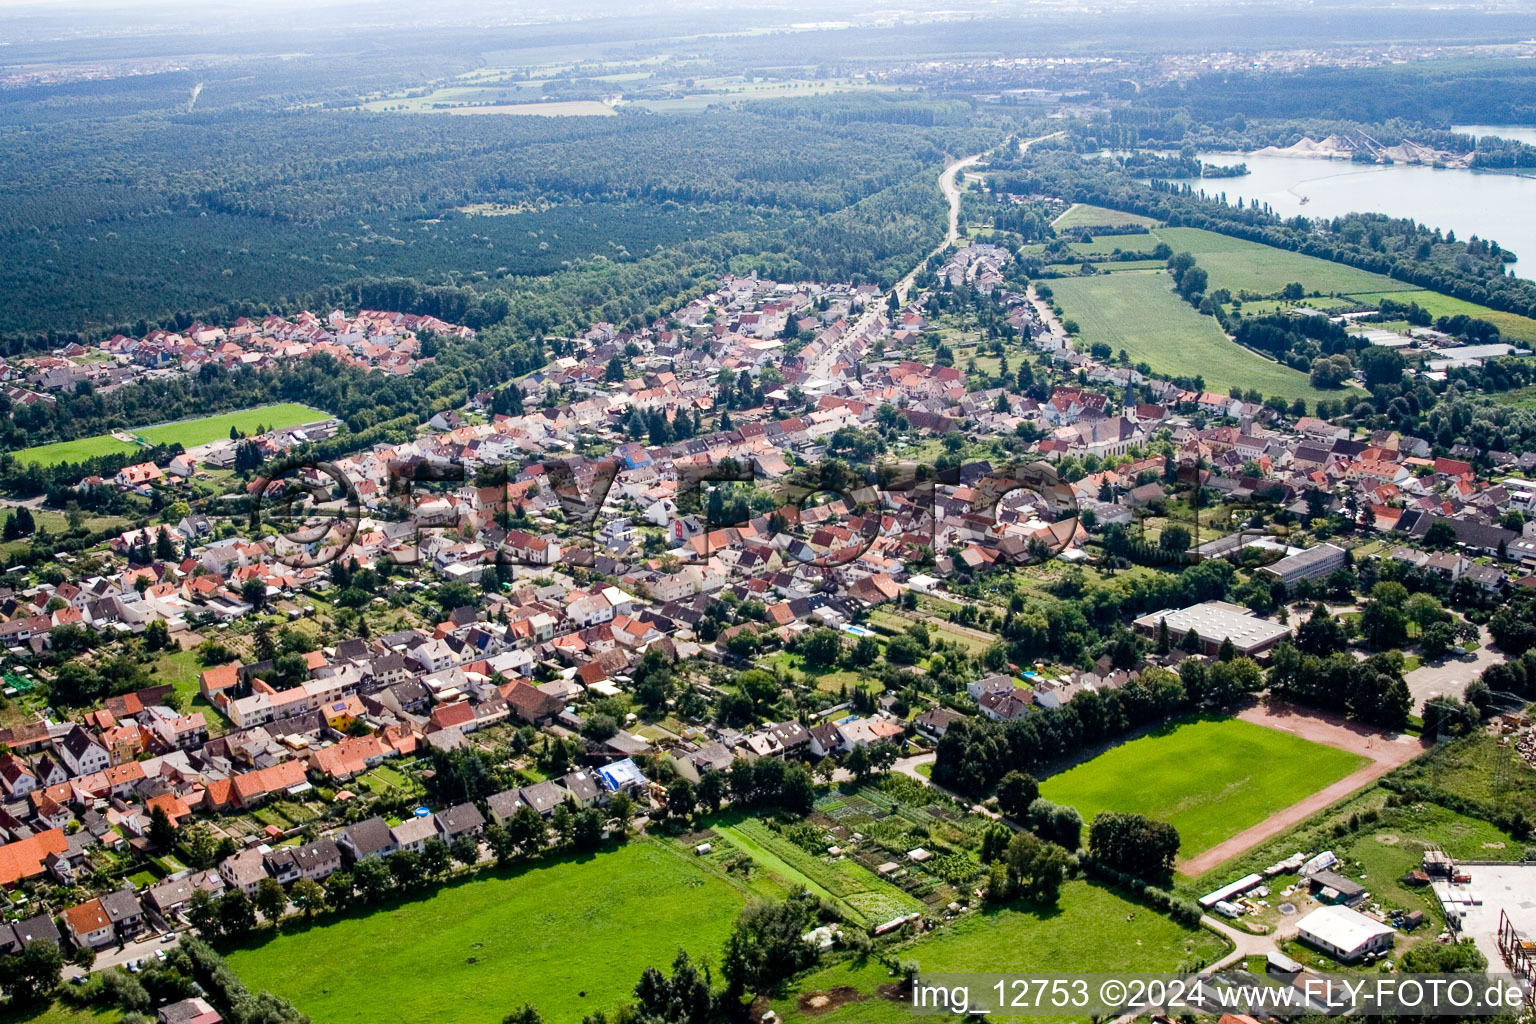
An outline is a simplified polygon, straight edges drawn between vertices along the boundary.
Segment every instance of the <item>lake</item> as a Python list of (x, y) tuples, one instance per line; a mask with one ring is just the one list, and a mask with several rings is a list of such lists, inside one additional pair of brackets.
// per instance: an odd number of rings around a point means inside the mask
[[(1404, 164), (1362, 165), (1340, 160), (1201, 152), (1200, 160), (1217, 165), (1247, 164), (1250, 174), (1235, 178), (1189, 181), (1209, 194), (1225, 192), (1231, 204), (1239, 198), (1268, 204), (1281, 216), (1333, 217), (1359, 211), (1411, 218), (1465, 238), (1473, 234), (1494, 241), (1524, 259), (1510, 266), (1519, 276), (1536, 279), (1536, 178)], [(1463, 126), (1457, 130), (1502, 136), (1536, 143), (1536, 129)]]

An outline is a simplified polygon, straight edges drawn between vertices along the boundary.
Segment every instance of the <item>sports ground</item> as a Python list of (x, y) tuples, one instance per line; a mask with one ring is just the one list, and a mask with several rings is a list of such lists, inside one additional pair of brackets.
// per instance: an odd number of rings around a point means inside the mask
[(1237, 719), (1185, 719), (1117, 747), (1041, 782), (1042, 797), (1077, 808), (1086, 823), (1102, 811), (1136, 813), (1175, 825), (1181, 836), (1180, 859), (1192, 858), (1367, 766), (1371, 759), (1353, 751), (1313, 741), (1296, 734)]
[[(255, 434), (260, 427), (269, 431), (327, 419), (326, 413), (299, 403), (283, 403), (223, 414), (162, 424), (126, 431), (149, 445), (180, 443), (185, 449), (228, 438), (232, 427), (243, 434)], [(18, 461), (50, 466), (105, 456), (132, 453), (138, 446), (108, 434), (27, 448), (15, 455)]]

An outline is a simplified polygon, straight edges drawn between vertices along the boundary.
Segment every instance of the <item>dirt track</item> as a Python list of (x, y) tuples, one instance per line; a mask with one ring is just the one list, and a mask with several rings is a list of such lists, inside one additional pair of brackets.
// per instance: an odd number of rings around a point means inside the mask
[(1346, 721), (1340, 717), (1280, 703), (1260, 704), (1240, 712), (1238, 717), (1245, 721), (1291, 733), (1302, 738), (1367, 756), (1371, 763), (1219, 844), (1180, 864), (1179, 871), (1187, 875), (1196, 876), (1248, 850), (1362, 788), (1421, 753), (1425, 748), (1420, 740), (1413, 737), (1388, 733)]

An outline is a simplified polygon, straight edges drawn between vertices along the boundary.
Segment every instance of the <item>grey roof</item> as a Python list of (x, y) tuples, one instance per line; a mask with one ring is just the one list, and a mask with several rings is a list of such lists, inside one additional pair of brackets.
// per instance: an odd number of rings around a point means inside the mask
[(516, 789), (511, 789), (491, 795), (486, 801), (488, 810), (494, 819), (498, 821), (505, 821), (514, 815), (521, 804), (520, 791)]
[(391, 834), (399, 845), (404, 846), (424, 841), (435, 836), (437, 830), (435, 822), (429, 817), (410, 817), (390, 829)]
[(1330, 566), (1342, 566), (1345, 562), (1345, 550), (1330, 544), (1319, 544), (1283, 558), (1267, 567), (1269, 572), (1283, 579), (1295, 577), (1304, 577), (1310, 573), (1321, 571)]
[(582, 803), (590, 803), (598, 799), (601, 794), (601, 789), (596, 778), (591, 773), (584, 771), (575, 771), (564, 776), (560, 781), (567, 791)]
[(471, 803), (464, 803), (440, 812), (436, 816), (439, 829), (447, 836), (454, 837), (484, 827), (485, 819), (478, 809)]
[(130, 919), (142, 916), (143, 910), (139, 901), (132, 891), (125, 889), (118, 889), (102, 895), (100, 901), (105, 911), (114, 924)]
[(350, 844), (359, 856), (367, 856), (388, 848), (394, 843), (390, 828), (382, 817), (373, 817), (347, 827), (344, 832)]
[(545, 781), (524, 788), (519, 791), (520, 800), (544, 816), (549, 814), (567, 798), (567, 791), (553, 782)]
[(1360, 883), (1332, 871), (1325, 870), (1314, 873), (1309, 880), (1314, 888), (1331, 887), (1346, 898), (1353, 898), (1363, 895), (1366, 891), (1365, 886)]
[(45, 913), (23, 921), (15, 922), (12, 926), (19, 942), (24, 945), (32, 940), (47, 940), (57, 945), (60, 941), (60, 933), (51, 916)]
[(330, 837), (323, 837), (312, 842), (299, 847), (294, 852), (295, 860), (303, 871), (311, 871), (323, 864), (337, 860), (340, 854), (336, 844)]
[(75, 725), (66, 734), (63, 739), (63, 746), (77, 761), (93, 747), (104, 750), (81, 726)]

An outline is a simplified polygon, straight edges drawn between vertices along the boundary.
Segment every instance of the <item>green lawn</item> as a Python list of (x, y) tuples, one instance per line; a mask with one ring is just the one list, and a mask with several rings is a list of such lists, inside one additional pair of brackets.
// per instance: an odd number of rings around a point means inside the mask
[(271, 430), (327, 419), (327, 413), (299, 403), (283, 403), (225, 414), (164, 424), (135, 431), (136, 435), (153, 444), (179, 443), (188, 448), (228, 438), (232, 426), (244, 434), (256, 434), (258, 426)]
[(1123, 348), (1134, 363), (1145, 361), (1155, 370), (1172, 376), (1203, 377), (1207, 390), (1225, 393), (1233, 387), (1254, 388), (1267, 397), (1277, 395), (1310, 401), (1347, 396), (1351, 392), (1339, 390), (1326, 391), (1312, 388), (1306, 374), (1269, 360), (1231, 341), (1212, 317), (1202, 316), (1175, 294), (1166, 272), (1153, 272), (1059, 279), (1047, 282), (1066, 318), (1077, 322), (1081, 338), (1088, 343), (1105, 342), (1116, 355)]
[(627, 1000), (646, 965), (669, 965), (680, 947), (717, 967), (719, 951), (745, 898), (730, 884), (659, 844), (643, 840), (584, 859), (563, 859), (510, 875), (487, 873), (414, 901), (357, 914), (227, 953), (230, 964), (253, 991), (267, 989), (291, 1000), (301, 1011), (326, 1024), (485, 1024), (531, 1002), (551, 1021), (574, 1021), (599, 1010), (610, 1012)]
[(173, 685), (177, 693), (184, 694), (190, 699), (196, 697), (200, 690), (200, 677), (202, 672), (206, 670), (195, 648), (163, 654), (149, 669), (157, 684), (169, 683)]
[(74, 1007), (59, 1000), (28, 1010), (8, 1009), (0, 1013), (0, 1024), (114, 1024), (121, 1019), (121, 1013), (115, 1009), (104, 1009), (96, 1007)]
[(1089, 204), (1074, 204), (1059, 216), (1052, 225), (1058, 232), (1076, 228), (1133, 225), (1153, 227), (1160, 223), (1155, 219), (1131, 213), (1114, 210)]
[(1376, 305), (1385, 297), (1404, 303), (1415, 303), (1435, 317), (1463, 314), (1490, 322), (1499, 328), (1501, 336), (1512, 342), (1536, 343), (1536, 320), (1516, 314), (1494, 310), (1482, 305), (1430, 291), (1415, 290), (1406, 291), (1351, 294), (1351, 297), (1362, 303)]
[[(1150, 252), (1158, 245), (1158, 240), (1152, 233), (1123, 235), (1117, 234), (1096, 236), (1092, 241), (1070, 243), (1068, 247), (1076, 255), (1086, 257), (1106, 257), (1118, 251), (1125, 252)], [(1166, 261), (1157, 261), (1156, 266), (1163, 266)]]
[[(156, 425), (131, 431), (134, 435), (151, 444), (179, 443), (188, 448), (228, 438), (231, 426), (246, 434), (255, 433), (258, 426), (277, 429), (326, 419), (326, 413), (298, 403), (283, 403), (232, 413)], [(46, 466), (111, 455), (126, 454), (139, 450), (138, 446), (118, 440), (108, 434), (28, 448), (16, 454), (18, 461), (33, 462)]]
[(861, 686), (877, 694), (884, 691), (883, 684), (854, 670), (830, 668), (820, 672), (807, 668), (801, 655), (786, 651), (779, 651), (758, 660), (758, 664), (771, 672), (775, 666), (783, 668), (791, 673), (801, 675), (814, 682), (816, 688), (825, 692), (836, 693), (846, 686), (851, 689)]
[(1300, 282), (1308, 293), (1316, 290), (1326, 294), (1353, 294), (1357, 292), (1384, 292), (1413, 290), (1416, 286), (1342, 264), (1197, 228), (1175, 227), (1157, 229), (1152, 233), (1170, 245), (1175, 252), (1188, 252), (1195, 256), (1197, 264), (1208, 272), (1210, 289), (1226, 287), (1235, 295), (1241, 290), (1264, 294), (1278, 293), (1287, 283)]
[[(1166, 260), (1121, 260), (1105, 259), (1096, 261), (1090, 260), (1098, 274), (1124, 273), (1135, 271), (1160, 270), (1166, 266)], [(1065, 276), (1081, 276), (1081, 264), (1058, 264), (1048, 266), (1047, 270), (1052, 270)]]
[(1212, 718), (1183, 721), (1119, 746), (1042, 782), (1040, 795), (1055, 802), (1075, 806), (1087, 823), (1100, 811), (1133, 812), (1174, 824), (1181, 834), (1181, 857), (1196, 855), (1349, 774), (1366, 763), (1366, 758), (1241, 720)]
[[(1155, 973), (1212, 962), (1226, 951), (1225, 941), (1207, 931), (1182, 927), (1167, 918), (1082, 880), (1064, 884), (1058, 907), (1047, 911), (1013, 909), (981, 911), (896, 953), (900, 962), (915, 962), (928, 973), (1009, 973), (1024, 971)], [(821, 1024), (904, 1024), (914, 1019), (911, 1005), (882, 997), (876, 988), (894, 981), (877, 959), (846, 961), (810, 975), (793, 992), (772, 1006), (788, 1024), (813, 1019)], [(842, 985), (858, 989), (859, 999), (825, 1014), (805, 1013), (798, 1004), (802, 994), (829, 991)]]
[(100, 457), (129, 453), (138, 450), (138, 446), (118, 440), (109, 435), (99, 435), (91, 437), (28, 448), (16, 454), (18, 462), (35, 463), (46, 467)]

